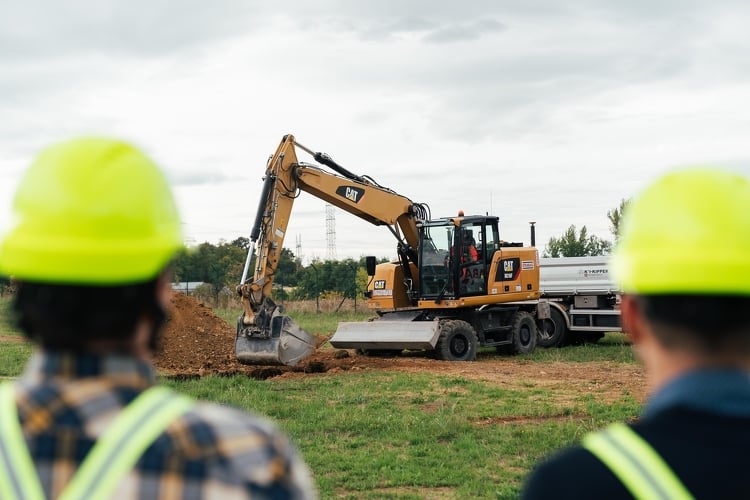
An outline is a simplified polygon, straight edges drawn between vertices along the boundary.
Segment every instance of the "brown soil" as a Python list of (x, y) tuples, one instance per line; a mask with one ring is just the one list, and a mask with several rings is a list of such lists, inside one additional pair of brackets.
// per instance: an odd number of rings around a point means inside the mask
[(4, 342), (17, 343), (26, 342), (26, 341), (25, 337), (20, 336), (4, 335), (0, 335), (0, 342)]
[(240, 374), (259, 379), (308, 376), (314, 373), (343, 374), (347, 372), (364, 371), (434, 372), (438, 374), (486, 381), (509, 387), (537, 387), (554, 388), (557, 392), (557, 399), (568, 395), (572, 399), (589, 392), (600, 400), (614, 400), (628, 393), (639, 401), (644, 398), (646, 391), (645, 380), (640, 366), (609, 362), (568, 363), (564, 362), (539, 363), (482, 352), (476, 362), (467, 363), (439, 361), (421, 354), (384, 358), (358, 355), (352, 350), (320, 349), (296, 367), (243, 365), (233, 357), (235, 328), (214, 314), (211, 308), (183, 294), (177, 293), (172, 296), (172, 310), (164, 332), (162, 348), (155, 358), (156, 367), (165, 375), (180, 378), (199, 377), (205, 375), (233, 375)]

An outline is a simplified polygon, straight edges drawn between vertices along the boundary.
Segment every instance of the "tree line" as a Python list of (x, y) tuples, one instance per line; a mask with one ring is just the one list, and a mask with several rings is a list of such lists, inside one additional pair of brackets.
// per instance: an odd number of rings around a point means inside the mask
[[(304, 266), (299, 258), (288, 248), (282, 248), (274, 280), (274, 298), (282, 300), (313, 299), (329, 293), (344, 298), (354, 298), (366, 289), (368, 278), (365, 269), (365, 258), (353, 259), (316, 261)], [(229, 242), (221, 241), (217, 244), (205, 242), (195, 247), (181, 249), (173, 259), (173, 282), (205, 282), (202, 292), (211, 296), (217, 301), (221, 295), (233, 295), (240, 281), (250, 242), (249, 238), (241, 237)], [(252, 278), (255, 262), (255, 257), (251, 260), (248, 276)], [(379, 262), (384, 262), (388, 259), (382, 258)]]
[(610, 222), (610, 231), (614, 237), (614, 242), (603, 239), (595, 235), (589, 235), (585, 225), (578, 231), (575, 225), (571, 225), (560, 237), (550, 237), (543, 253), (543, 257), (571, 257), (604, 255), (609, 253), (617, 240), (624, 211), (626, 210), (630, 200), (622, 199), (618, 206), (607, 212), (607, 217)]

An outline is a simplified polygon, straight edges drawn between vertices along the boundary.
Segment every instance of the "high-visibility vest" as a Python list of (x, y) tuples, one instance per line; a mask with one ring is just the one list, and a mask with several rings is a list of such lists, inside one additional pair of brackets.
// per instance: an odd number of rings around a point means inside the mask
[[(143, 453), (174, 420), (194, 406), (194, 401), (187, 397), (177, 394), (166, 388), (157, 386), (144, 391), (120, 413), (97, 441), (59, 497), (60, 500), (68, 500), (109, 498), (125, 475), (131, 470)], [(5, 383), (0, 386), (0, 498), (12, 500), (45, 500), (45, 495), (20, 427), (12, 384)]]
[(582, 442), (582, 446), (592, 453), (608, 467), (637, 500), (686, 500), (694, 498), (691, 494), (663, 459), (651, 445), (625, 424), (616, 423), (601, 431), (587, 435)]

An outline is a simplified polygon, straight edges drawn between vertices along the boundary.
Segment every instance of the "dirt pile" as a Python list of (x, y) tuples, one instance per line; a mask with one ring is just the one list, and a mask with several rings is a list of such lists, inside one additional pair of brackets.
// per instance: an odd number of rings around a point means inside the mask
[[(256, 366), (240, 364), (234, 356), (234, 342), (236, 328), (217, 316), (211, 308), (192, 298), (181, 293), (174, 293), (171, 298), (171, 306), (166, 324), (163, 330), (161, 346), (154, 359), (154, 363), (161, 374), (182, 378), (209, 375), (228, 375), (243, 374), (255, 378), (264, 379), (290, 372), (314, 373), (327, 371), (334, 368), (348, 369), (355, 363), (348, 352), (329, 349), (321, 349), (295, 367), (279, 366)], [(325, 337), (318, 337), (319, 343), (325, 342)]]
[(155, 358), (155, 365), (163, 373), (183, 375), (201, 374), (207, 370), (218, 373), (239, 369), (238, 364), (233, 358), (233, 343), (234, 335), (233, 328), (215, 314), (211, 308), (181, 293), (174, 293), (171, 298), (171, 306), (166, 324), (163, 330), (161, 348)]

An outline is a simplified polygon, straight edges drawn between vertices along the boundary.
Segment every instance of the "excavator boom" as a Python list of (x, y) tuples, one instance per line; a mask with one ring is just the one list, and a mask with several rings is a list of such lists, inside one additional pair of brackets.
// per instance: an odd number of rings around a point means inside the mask
[[(245, 309), (238, 320), (235, 353), (239, 361), (249, 364), (279, 364), (294, 365), (312, 353), (316, 347), (315, 338), (300, 328), (271, 298), (272, 287), (279, 262), (293, 204), (300, 191), (304, 191), (375, 225), (385, 225), (397, 239), (399, 257), (409, 270), (409, 262), (416, 264), (419, 239), (417, 221), (428, 218), (428, 208), (378, 184), (369, 177), (355, 175), (334, 162), (327, 154), (314, 152), (298, 143), (291, 134), (284, 137), (267, 165), (261, 197), (250, 237), (251, 242), (238, 291)], [(296, 147), (307, 152), (318, 162), (336, 172), (330, 173), (316, 166), (298, 162)]]
[[(240, 362), (247, 364), (280, 364), (293, 366), (311, 354), (316, 347), (314, 337), (303, 330), (289, 317), (283, 314), (283, 308), (271, 300), (271, 292), (294, 199), (294, 188), (290, 187), (291, 171), (297, 163), (293, 137), (289, 135), (284, 137), (267, 165), (262, 192), (250, 238), (250, 245), (240, 284), (237, 289), (245, 309), (238, 319), (235, 343), (235, 355)], [(247, 279), (254, 256), (255, 267), (251, 277)]]

